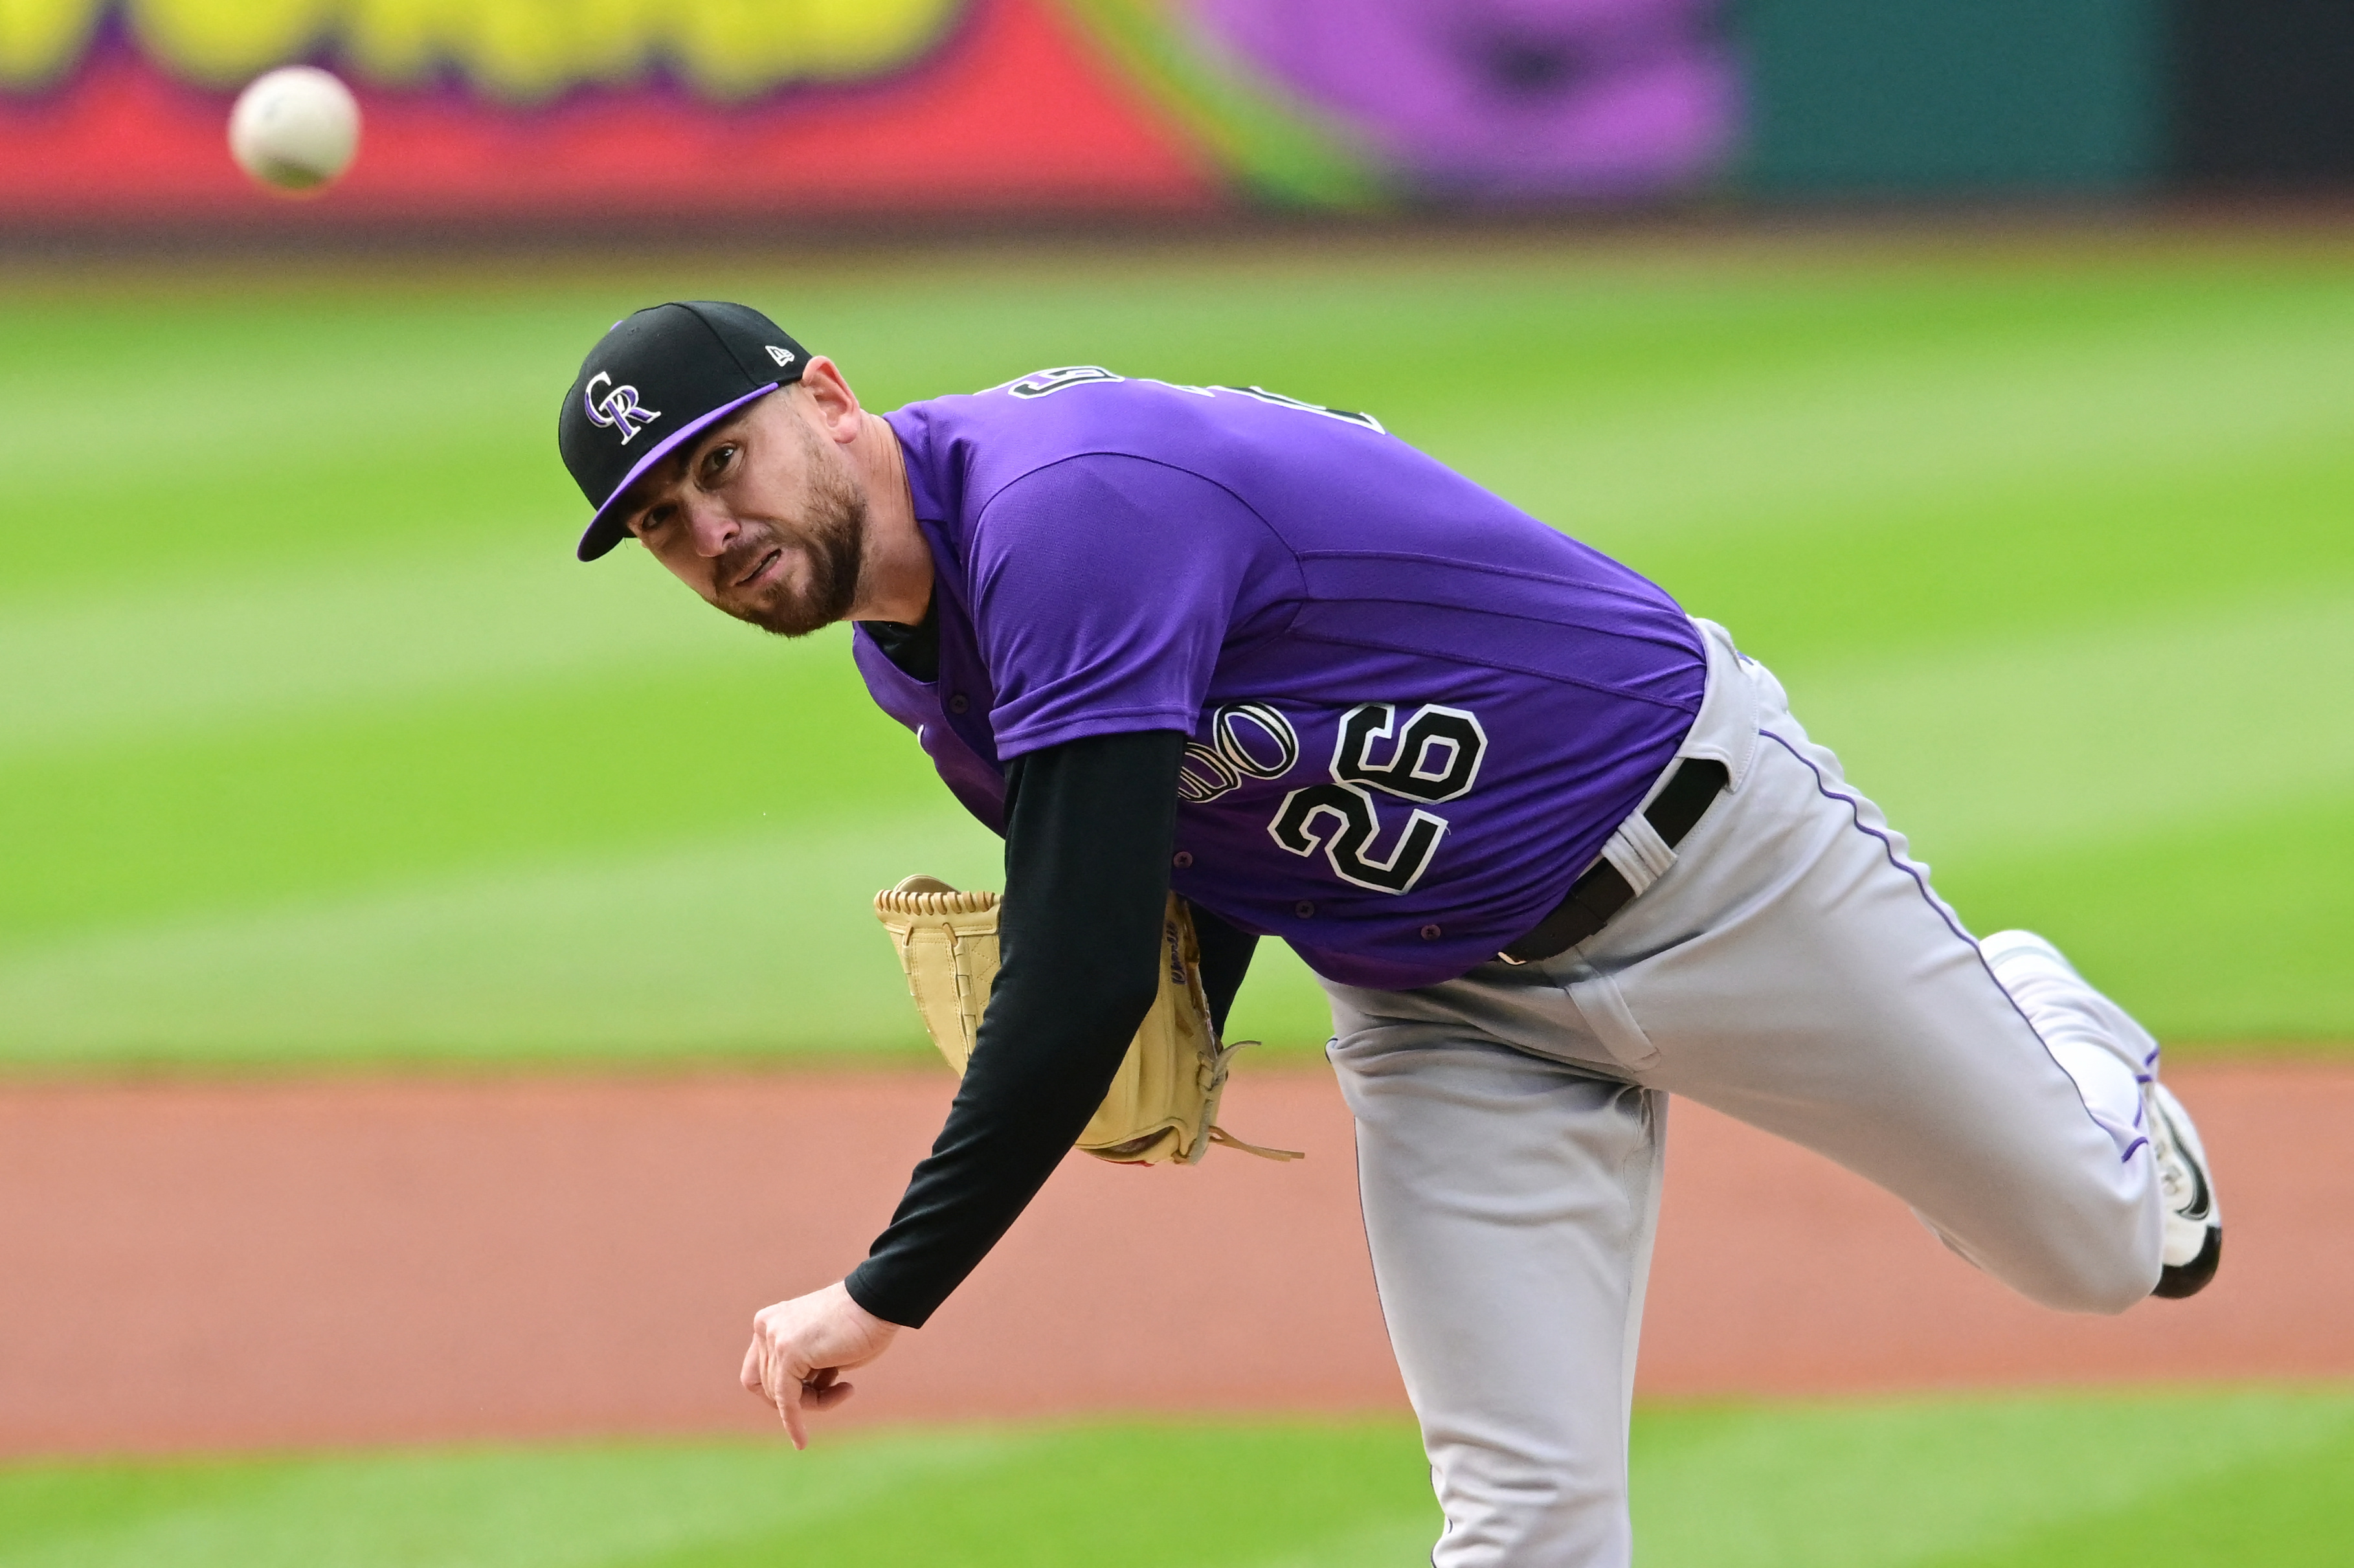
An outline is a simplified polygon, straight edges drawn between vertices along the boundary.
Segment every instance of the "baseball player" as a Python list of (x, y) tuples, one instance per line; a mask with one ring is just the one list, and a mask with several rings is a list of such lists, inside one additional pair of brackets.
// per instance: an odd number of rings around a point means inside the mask
[(1288, 941), (1331, 993), (1333, 1065), (1355, 1121), (1365, 1223), (1384, 1310), (1446, 1514), (1437, 1564), (1625, 1564), (1627, 1422), (1670, 1095), (1684, 1095), (1819, 1151), (1897, 1194), (1958, 1254), (2040, 1303), (2107, 1314), (2205, 1286), (2220, 1257), (2220, 1216), (2196, 1131), (2158, 1078), (2156, 1042), (2033, 934), (1971, 938), (1885, 820), (1797, 722), (1774, 677), (1651, 583), (1407, 447), (1370, 417), (1249, 387), (1179, 386), (1076, 366), (873, 415), (834, 366), (743, 305), (659, 304), (616, 324), (590, 352), (562, 404), (560, 450), (595, 511), (577, 554), (590, 560), (631, 535), (713, 606), (786, 637), (852, 620), (857, 664), (878, 705), (911, 728), (951, 792), (1006, 842), (1002, 965), (947, 1124), (867, 1258), (837, 1285), (761, 1310), (741, 1374), (802, 1445), (807, 1416), (849, 1396), (842, 1377), (928, 1319), (1022, 1212), (1089, 1120), (1156, 991), (1162, 907), (1172, 888), (1193, 909), (1209, 1008), (1223, 1022), (1258, 939)]

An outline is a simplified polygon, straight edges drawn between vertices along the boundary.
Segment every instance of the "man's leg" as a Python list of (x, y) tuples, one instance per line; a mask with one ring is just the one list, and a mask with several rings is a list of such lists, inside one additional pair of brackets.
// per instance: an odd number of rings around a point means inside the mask
[(1648, 1085), (1681, 1093), (1823, 1153), (1903, 1198), (1957, 1251), (2032, 1298), (2066, 1310), (2117, 1312), (2147, 1296), (2159, 1277), (2163, 1207), (2135, 1077), (2155, 1047), (2127, 1015), (2087, 987), (2005, 959), (2018, 994), (2007, 989), (1872, 803), (1846, 785), (1835, 760), (1783, 714), (1771, 723), (1744, 790), (1721, 800), (1666, 875), (1585, 948), (1546, 965), (1591, 1037)]
[(2050, 942), (2030, 931), (1999, 931), (1979, 943), (1988, 966), (2077, 1086), (2094, 1117), (2123, 1148), (2145, 1137), (2155, 1160), (2163, 1218), (2163, 1270), (2154, 1294), (2176, 1298), (2198, 1293), (2214, 1277), (2220, 1261), (2221, 1233), (2220, 1211), (2209, 1183), (2206, 1157), (2186, 1111), (2158, 1078), (2161, 1053), (2157, 1043), (2134, 1019), (2091, 986)]
[(1336, 994), (1337, 1039), (1331, 1054), (1355, 1118), (1365, 1224), (1386, 1322), (1422, 1429), (1447, 1526), (1433, 1560), (1441, 1568), (1520, 1563), (1616, 1568), (1630, 1559), (1626, 1496), (1627, 1439), (1637, 1336), (1658, 1203), (1665, 1097), (1502, 1047), (1461, 1026), (1386, 1019), (1352, 1003), (1383, 1004), (1383, 993)]
[[(1663, 875), (1580, 949), (1529, 966), (1484, 965), (1458, 980), (1400, 994), (1330, 986), (1341, 1034), (1333, 1055), (1357, 1116), (1369, 1230), (1390, 1323), (1449, 1517), (1438, 1563), (1525, 1562), (1608, 1568), (1623, 1563), (1623, 1425), (1599, 1425), (1603, 1391), (1625, 1386), (1649, 1244), (1649, 1224), (1631, 1226), (1635, 1189), (1622, 1184), (1617, 1208), (1596, 1198), (1639, 1168), (1595, 1112), (1620, 1101), (1609, 1077), (1685, 1095), (1825, 1154), (1906, 1201), (1956, 1251), (2034, 1299), (2072, 1311), (2122, 1311), (2159, 1283), (2166, 1197), (2134, 1100), (2148, 1037), (2082, 980), (2035, 982), (1993, 943), (2008, 990), (1881, 815), (1791, 718), (1771, 675), (1748, 665), (1766, 732), (1740, 789), (1715, 801)], [(1568, 1077), (1516, 1076), (1512, 1052), (1559, 1063)], [(1545, 1086), (1591, 1077), (1604, 1079), (1545, 1115)]]

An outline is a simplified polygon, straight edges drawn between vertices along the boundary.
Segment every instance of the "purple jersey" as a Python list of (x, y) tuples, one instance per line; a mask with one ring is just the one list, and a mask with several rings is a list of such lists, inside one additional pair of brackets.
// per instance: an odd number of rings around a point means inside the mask
[(886, 416), (903, 446), (915, 508), (938, 565), (938, 680), (913, 680), (860, 630), (856, 661), (879, 705), (913, 729), (966, 808), (1002, 832), (1004, 759), (1085, 736), (1161, 728), (1187, 734), (1172, 880), (1178, 892), (1242, 929), (1285, 938), (1319, 973), (1349, 984), (1396, 991), (1440, 981), (1489, 959), (1548, 914), (1670, 761), (1701, 705), (1706, 663), (1697, 630), (1666, 594), (1637, 574), (1542, 524), (1383, 431), (1374, 420), (1249, 389), (1179, 387), (1081, 367), (1043, 372), (987, 392), (915, 403)]

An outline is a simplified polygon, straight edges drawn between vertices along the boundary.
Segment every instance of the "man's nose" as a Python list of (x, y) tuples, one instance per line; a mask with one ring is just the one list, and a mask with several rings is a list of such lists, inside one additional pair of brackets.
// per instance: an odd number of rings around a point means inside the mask
[(716, 558), (724, 553), (741, 529), (729, 510), (715, 497), (692, 496), (685, 503), (687, 531), (698, 555), (707, 558)]

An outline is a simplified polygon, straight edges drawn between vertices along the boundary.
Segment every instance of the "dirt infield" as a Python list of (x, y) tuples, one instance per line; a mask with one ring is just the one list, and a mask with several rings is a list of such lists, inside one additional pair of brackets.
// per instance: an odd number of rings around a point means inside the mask
[[(770, 1418), (732, 1383), (752, 1309), (837, 1277), (860, 1255), (936, 1128), (950, 1086), (942, 1075), (909, 1075), (254, 1086), (20, 1087), (0, 1092), (0, 1453), (163, 1450), (569, 1434), (761, 1430)], [(1894, 1202), (1826, 1163), (1684, 1103), (1673, 1110), (1670, 1181), (1646, 1332), (1641, 1388), (1653, 1396), (1850, 1392), (2034, 1383), (2354, 1376), (2354, 1166), (2339, 1155), (2354, 1113), (2354, 1065), (2188, 1066), (2173, 1075), (2213, 1146), (2232, 1242), (2221, 1283), (2196, 1302), (2147, 1304), (2118, 1320), (2068, 1319), (2024, 1306), (1946, 1253)], [(1075, 1158), (962, 1293), (873, 1372), (839, 1422), (1086, 1412), (1402, 1409), (1363, 1249), (1346, 1114), (1322, 1070), (1258, 1070), (1237, 1079), (1225, 1118), (1249, 1138), (1310, 1150), (1306, 1164), (1282, 1168), (1222, 1151), (1198, 1171), (1133, 1171)]]

